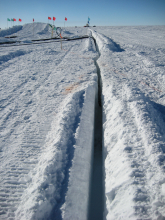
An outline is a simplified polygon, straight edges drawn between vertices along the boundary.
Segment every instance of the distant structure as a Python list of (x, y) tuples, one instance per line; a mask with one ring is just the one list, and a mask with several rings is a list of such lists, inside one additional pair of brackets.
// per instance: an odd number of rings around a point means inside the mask
[(90, 19), (88, 15), (88, 20), (86, 25), (83, 27), (89, 27), (90, 21)]

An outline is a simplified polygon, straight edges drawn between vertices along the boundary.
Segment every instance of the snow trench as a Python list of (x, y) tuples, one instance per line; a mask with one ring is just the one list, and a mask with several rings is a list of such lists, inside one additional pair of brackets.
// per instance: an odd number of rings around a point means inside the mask
[[(95, 111), (94, 132), (94, 148), (93, 159), (92, 170), (91, 179), (90, 194), (89, 209), (88, 218), (89, 220), (96, 219), (94, 220), (99, 220), (103, 219), (104, 202), (104, 188), (103, 169), (102, 148), (102, 144), (103, 140), (102, 139), (103, 135), (102, 128), (103, 128), (102, 123), (102, 84), (101, 80), (100, 69), (97, 63), (97, 59), (100, 57), (98, 55), (98, 57), (95, 61), (96, 69), (97, 69), (98, 83), (98, 90), (95, 103)], [(99, 53), (99, 51), (95, 40), (95, 46), (98, 53)]]
[[(83, 123), (80, 124), (80, 132), (78, 138), (78, 146), (79, 146), (75, 152), (72, 168), (70, 174), (69, 188), (66, 196), (66, 200), (61, 209), (62, 211), (62, 219), (78, 219), (82, 220), (87, 219), (103, 219), (103, 181), (102, 158), (102, 116), (101, 95), (100, 72), (99, 68), (97, 64), (97, 60), (99, 56), (93, 59), (96, 67), (98, 84), (96, 86), (95, 95), (93, 95), (94, 100), (89, 100), (89, 102), (84, 103), (84, 110), (85, 110), (83, 118), (84, 118)], [(88, 130), (87, 127), (90, 122), (84, 121), (87, 119), (86, 114), (91, 115), (93, 124), (92, 129)], [(93, 40), (89, 38), (87, 42), (87, 46), (88, 50), (93, 51)], [(91, 138), (83, 140), (86, 136), (83, 130), (87, 130), (87, 132), (91, 132)], [(82, 156), (82, 150), (81, 148), (84, 144), (83, 153), (85, 159), (81, 160)], [(81, 166), (76, 167), (80, 162)], [(81, 182), (78, 182), (77, 179), (78, 178)]]

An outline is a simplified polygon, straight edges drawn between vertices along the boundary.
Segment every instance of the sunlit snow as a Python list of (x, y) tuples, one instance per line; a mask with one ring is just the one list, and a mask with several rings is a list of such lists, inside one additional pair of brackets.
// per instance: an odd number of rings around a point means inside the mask
[[(90, 208), (89, 201), (93, 184), (91, 176), (97, 160), (93, 163), (94, 151), (94, 139), (97, 140), (94, 131), (94, 126), (102, 126), (103, 177), (102, 175), (103, 188), (102, 192), (104, 212), (102, 213), (103, 219), (165, 219), (165, 93), (165, 26), (115, 27), (68, 27), (62, 29), (62, 36), (72, 38), (87, 35), (92, 36), (96, 41), (96, 45), (92, 37), (72, 41), (60, 40), (43, 40), (52, 36), (52, 30), (48, 24), (35, 23), (14, 27), (0, 32), (0, 127), (0, 170), (1, 174), (0, 197), (0, 219), (20, 220), (37, 219), (90, 219)], [(101, 105), (103, 117), (102, 124), (96, 122), (95, 114), (98, 100), (98, 80), (101, 87)], [(98, 67), (100, 71), (101, 79), (98, 79)], [(54, 31), (53, 37), (58, 37)], [(99, 205), (99, 200), (94, 202)]]

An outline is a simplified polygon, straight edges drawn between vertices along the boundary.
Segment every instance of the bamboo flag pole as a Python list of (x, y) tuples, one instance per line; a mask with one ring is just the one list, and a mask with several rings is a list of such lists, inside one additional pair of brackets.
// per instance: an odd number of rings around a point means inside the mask
[(54, 22), (56, 18), (54, 17), (53, 16), (53, 20), (52, 33), (52, 39), (53, 37), (53, 31), (55, 27), (54, 24)]
[(12, 21), (8, 18), (7, 19), (7, 30), (8, 28), (8, 21)]
[(52, 33), (51, 38), (53, 38), (53, 25), (52, 28)]
[(51, 17), (48, 17), (48, 24), (50, 19), (51, 21)]
[(61, 40), (60, 39), (61, 43), (61, 51), (62, 49), (62, 38), (63, 38), (60, 32), (60, 36)]
[(33, 19), (33, 38), (34, 36), (34, 17)]
[(16, 21), (15, 17), (14, 19), (13, 17), (13, 24), (14, 22), (15, 21)]

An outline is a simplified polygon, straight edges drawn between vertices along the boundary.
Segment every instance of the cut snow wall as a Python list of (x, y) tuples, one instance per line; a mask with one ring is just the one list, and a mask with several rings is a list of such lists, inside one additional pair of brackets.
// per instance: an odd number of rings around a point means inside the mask
[(63, 219), (68, 220), (73, 219), (82, 220), (87, 219), (88, 209), (89, 196), (89, 192), (91, 173), (91, 169), (93, 158), (93, 150), (94, 128), (94, 118), (95, 104), (95, 100), (97, 89), (97, 85), (96, 83), (87, 88), (85, 95), (80, 124), (76, 132), (76, 138), (75, 151), (74, 155), (73, 164), (70, 173), (70, 177), (68, 191), (66, 195), (66, 201), (62, 208), (63, 215)]

